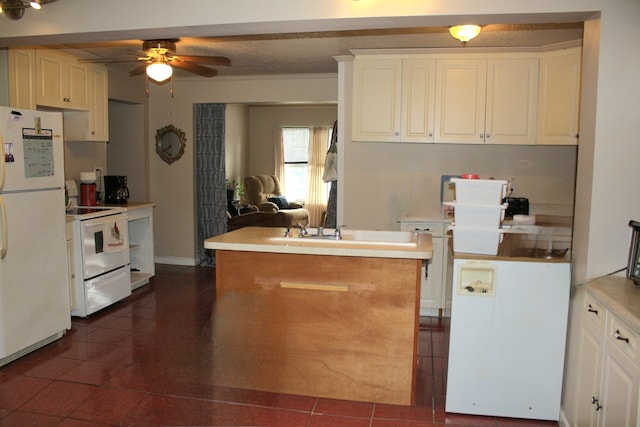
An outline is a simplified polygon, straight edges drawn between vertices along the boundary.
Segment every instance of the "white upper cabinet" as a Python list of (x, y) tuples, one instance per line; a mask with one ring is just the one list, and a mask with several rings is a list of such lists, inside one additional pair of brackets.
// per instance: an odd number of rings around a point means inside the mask
[(372, 141), (385, 142), (400, 141), (400, 120), (401, 98), (402, 58), (381, 58), (356, 58), (354, 62), (354, 90), (353, 109), (352, 140), (357, 141)]
[(435, 59), (421, 58), (409, 58), (402, 61), (402, 97), (401, 120), (401, 142), (434, 142), (434, 117), (435, 99), (436, 63)]
[(540, 62), (540, 92), (538, 119), (538, 144), (555, 145), (577, 145), (579, 137), (579, 116), (581, 69), (581, 48), (572, 48), (564, 50), (543, 53)]
[(8, 53), (9, 71), (10, 106), (16, 108), (36, 110), (35, 65), (35, 49), (10, 49)]
[(394, 142), (433, 142), (433, 114), (435, 94), (435, 60), (430, 58), (409, 57), (409, 58), (396, 57), (357, 57), (354, 63), (354, 95), (352, 137), (353, 141)]
[(78, 62), (76, 58), (47, 49), (36, 49), (36, 100), (38, 105), (65, 109), (84, 110), (89, 110), (90, 93), (89, 88), (89, 71), (87, 66)]
[(536, 144), (536, 116), (538, 73), (538, 58), (513, 58), (505, 57), (488, 59), (443, 59), (437, 61), (437, 85), (435, 115), (435, 141), (445, 143)]
[(90, 98), (89, 97), (90, 107), (89, 111), (64, 110), (65, 141), (88, 141), (103, 142), (108, 141), (109, 134), (108, 119), (108, 73), (105, 65), (99, 64), (87, 64), (89, 78)]

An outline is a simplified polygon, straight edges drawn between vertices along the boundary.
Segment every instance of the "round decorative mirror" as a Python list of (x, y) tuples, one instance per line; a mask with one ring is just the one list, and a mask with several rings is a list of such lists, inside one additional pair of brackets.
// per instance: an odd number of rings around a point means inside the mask
[(173, 125), (170, 124), (157, 130), (156, 137), (156, 151), (161, 158), (166, 162), (170, 164), (179, 159), (183, 155), (186, 141), (185, 133), (181, 130)]

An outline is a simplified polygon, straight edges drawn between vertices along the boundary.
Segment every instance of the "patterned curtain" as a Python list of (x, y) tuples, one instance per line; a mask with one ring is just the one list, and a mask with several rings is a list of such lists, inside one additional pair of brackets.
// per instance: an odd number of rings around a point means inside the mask
[(227, 229), (225, 169), (225, 104), (194, 104), (194, 110), (196, 134), (195, 139), (196, 161), (196, 200), (198, 260), (199, 265), (215, 266), (215, 252), (203, 248), (205, 239), (224, 233)]

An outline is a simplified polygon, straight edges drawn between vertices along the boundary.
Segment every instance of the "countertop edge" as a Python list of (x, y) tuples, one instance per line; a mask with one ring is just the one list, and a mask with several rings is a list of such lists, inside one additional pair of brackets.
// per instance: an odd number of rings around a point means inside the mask
[[(427, 260), (433, 257), (433, 249), (430, 235), (424, 236), (418, 248), (400, 248), (382, 244), (365, 248), (358, 244), (343, 243), (338, 247), (333, 244), (329, 244), (319, 241), (313, 245), (305, 244), (297, 244), (293, 240), (291, 244), (283, 243), (267, 242), (268, 238), (281, 236), (285, 228), (269, 227), (247, 227), (204, 240), (204, 249), (279, 253), (338, 256), (388, 258)], [(252, 232), (256, 234), (250, 236)]]
[(589, 281), (586, 285), (586, 290), (590, 294), (600, 303), (637, 333), (640, 333), (640, 287), (636, 286), (633, 282), (625, 277), (615, 276), (606, 276)]

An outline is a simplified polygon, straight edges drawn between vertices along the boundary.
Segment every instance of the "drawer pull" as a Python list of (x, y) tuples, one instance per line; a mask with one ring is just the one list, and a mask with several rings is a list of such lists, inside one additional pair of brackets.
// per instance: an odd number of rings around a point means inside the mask
[(592, 404), (596, 406), (595, 407), (596, 411), (599, 411), (602, 407), (599, 403), (599, 399), (596, 399), (595, 396), (592, 396)]
[(593, 308), (591, 304), (589, 304), (587, 308), (587, 312), (593, 313), (597, 315), (598, 314), (598, 310)]
[(629, 341), (629, 338), (625, 337), (621, 335), (619, 330), (617, 328), (614, 334), (614, 338), (617, 340), (623, 341), (627, 343), (628, 345)]
[(306, 290), (325, 291), (348, 292), (349, 288), (347, 285), (318, 284), (311, 283), (289, 282), (281, 282), (280, 287), (284, 289), (295, 289)]

